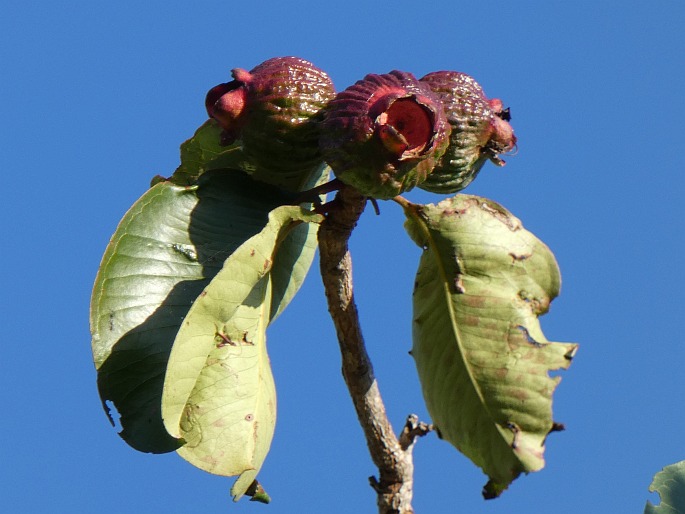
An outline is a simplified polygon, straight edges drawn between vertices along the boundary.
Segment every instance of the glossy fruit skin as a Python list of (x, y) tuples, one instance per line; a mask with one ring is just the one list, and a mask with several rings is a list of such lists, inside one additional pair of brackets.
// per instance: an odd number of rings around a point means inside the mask
[(504, 110), (501, 100), (487, 98), (481, 86), (470, 76), (464, 73), (452, 71), (432, 72), (420, 79), (422, 83), (427, 84), (442, 100), (451, 128), (449, 146), (442, 159), (427, 179), (419, 187), (428, 191), (443, 194), (453, 193), (462, 190), (473, 181), (486, 161), (490, 160), (498, 166), (506, 164), (498, 155), (514, 149), (517, 140), (509, 121), (509, 109)]
[(256, 178), (281, 186), (292, 183), (297, 174), (320, 166), (323, 160), (318, 147), (319, 131), (319, 113), (335, 95), (334, 85), (328, 75), (308, 61), (295, 57), (278, 57), (267, 60), (249, 71), (238, 68), (232, 70), (233, 81), (211, 88), (206, 97), (206, 106), (209, 116), (217, 121), (223, 129), (222, 142), (227, 145), (239, 141)]
[(428, 86), (420, 83), (412, 74), (400, 71), (393, 71), (383, 75), (370, 74), (337, 95), (324, 110), (324, 118), (319, 142), (324, 158), (339, 180), (356, 188), (364, 194), (377, 199), (388, 199), (411, 189), (425, 180), (447, 148), (450, 126), (439, 98)]

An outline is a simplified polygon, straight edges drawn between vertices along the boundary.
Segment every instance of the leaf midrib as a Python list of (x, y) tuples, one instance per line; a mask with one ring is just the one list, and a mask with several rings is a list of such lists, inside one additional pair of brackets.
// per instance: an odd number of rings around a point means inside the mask
[[(419, 223), (423, 230), (425, 238), (427, 242), (428, 250), (432, 252), (439, 269), (439, 275), (442, 280), (442, 294), (446, 302), (453, 334), (459, 351), (459, 356), (467, 373), (470, 382), (483, 408), (487, 414), (493, 426), (501, 433), (499, 426), (496, 422), (490, 410), (479, 385), (472, 372), (466, 357), (465, 349), (462, 343), (461, 332), (458, 325), (457, 316), (452, 299), (452, 294), (450, 291), (450, 281), (445, 263), (437, 249), (438, 244), (436, 240), (433, 236), (431, 230), (421, 217), (417, 215)], [(458, 266), (458, 256), (455, 254), (455, 258)]]

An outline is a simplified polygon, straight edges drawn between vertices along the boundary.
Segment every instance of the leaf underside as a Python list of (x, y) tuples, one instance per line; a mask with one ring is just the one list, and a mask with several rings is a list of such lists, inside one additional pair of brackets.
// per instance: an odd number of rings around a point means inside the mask
[(576, 344), (548, 342), (541, 330), (537, 316), (545, 313), (560, 287), (560, 275), (555, 259), (547, 247), (522, 227), (520, 221), (495, 202), (471, 195), (458, 195), (435, 205), (405, 205), (407, 232), (424, 251), (421, 257), (414, 290), (413, 354), (427, 407), (440, 436), (450, 442), (482, 469), (490, 478), (483, 491), (485, 498), (497, 497), (522, 472), (537, 471), (544, 466), (544, 443), (549, 432), (560, 427), (552, 421), (552, 394), (560, 378), (550, 378), (548, 372), (568, 367), (577, 348)]
[(278, 305), (292, 298), (292, 290), (283, 291), (283, 278), (288, 275), (299, 287), (308, 268), (292, 252), (302, 246), (301, 229), (319, 222), (322, 217), (293, 206), (283, 206), (273, 211), (265, 228), (238, 248), (226, 261), (222, 269), (202, 292), (186, 316), (178, 333), (169, 359), (162, 401), (162, 411), (165, 425), (169, 433), (186, 442), (177, 452), (194, 465), (211, 473), (227, 476), (240, 475), (231, 491), (237, 501), (252, 484), (267, 454), (273, 434), (276, 415), (276, 393), (266, 348), (266, 328), (281, 309)]
[(685, 514), (685, 461), (682, 461), (666, 467), (656, 474), (649, 488), (649, 492), (658, 492), (661, 500), (657, 507), (648, 501), (643, 514)]
[[(292, 199), (277, 189), (256, 182), (240, 171), (216, 170), (202, 173), (195, 187), (184, 187), (165, 181), (157, 183), (134, 204), (121, 221), (106, 250), (95, 282), (91, 303), (92, 348), (98, 375), (98, 387), (104, 407), (113, 422), (108, 406), (110, 401), (121, 417), (121, 437), (134, 448), (144, 452), (161, 453), (175, 450), (180, 444), (165, 431), (161, 416), (161, 399), (164, 376), (171, 347), (182, 320), (197, 297), (221, 268), (226, 258), (245, 241), (264, 228), (270, 211)], [(285, 306), (299, 285), (296, 280), (291, 281), (287, 266), (297, 267), (301, 273), (309, 267), (315, 250), (316, 229), (304, 223), (292, 236), (292, 247), (283, 255), (284, 265), (280, 273), (279, 300), (273, 303), (274, 315)]]

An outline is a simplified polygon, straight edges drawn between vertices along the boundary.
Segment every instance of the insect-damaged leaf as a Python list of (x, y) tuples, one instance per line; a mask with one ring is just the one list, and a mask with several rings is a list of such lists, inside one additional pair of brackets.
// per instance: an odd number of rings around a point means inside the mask
[(415, 360), (428, 410), (440, 434), (484, 470), (490, 479), (483, 492), (486, 498), (496, 497), (522, 472), (542, 469), (545, 439), (550, 431), (560, 428), (552, 421), (552, 394), (559, 380), (548, 376), (549, 371), (568, 367), (576, 350), (576, 344), (548, 342), (540, 328), (538, 316), (547, 312), (551, 301), (559, 292), (560, 276), (554, 257), (546, 246), (522, 227), (520, 221), (498, 204), (476, 196), (459, 195), (435, 205), (405, 204), (406, 228), (416, 243), (424, 249), (415, 282), (412, 356)]
[[(217, 170), (202, 175), (196, 187), (183, 187), (167, 182), (157, 183), (134, 204), (121, 221), (106, 250), (95, 282), (91, 303), (92, 348), (98, 375), (98, 386), (103, 405), (108, 413), (107, 403), (111, 402), (121, 416), (121, 436), (129, 445), (141, 451), (159, 453), (175, 450), (180, 444), (165, 431), (161, 416), (161, 398), (164, 375), (171, 346), (182, 321), (195, 299), (223, 265), (224, 260), (239, 246), (266, 226), (269, 211), (291, 199), (274, 188), (254, 181), (240, 171)], [(284, 307), (298, 288), (315, 252), (316, 232), (314, 225), (303, 224), (292, 233), (284, 252), (279, 285), (280, 301), (273, 301), (273, 316)], [(297, 271), (289, 274), (289, 266)]]
[(189, 311), (178, 333), (169, 359), (162, 402), (162, 412), (165, 425), (170, 434), (187, 442), (177, 452), (195, 466), (212, 473), (228, 476), (240, 475), (232, 489), (234, 499), (239, 499), (253, 482), (267, 454), (273, 434), (276, 412), (276, 394), (266, 347), (265, 331), (275, 310), (271, 302), (283, 296), (275, 276), (285, 270), (301, 282), (305, 268), (292, 267), (292, 257), (287, 255), (290, 237), (300, 226), (321, 222), (322, 217), (293, 206), (283, 206), (273, 211), (265, 228), (238, 248), (226, 261), (222, 269), (200, 295)]
[(655, 475), (649, 489), (650, 492), (658, 492), (660, 496), (660, 503), (656, 506), (648, 501), (643, 514), (685, 514), (685, 461), (680, 462), (667, 466)]

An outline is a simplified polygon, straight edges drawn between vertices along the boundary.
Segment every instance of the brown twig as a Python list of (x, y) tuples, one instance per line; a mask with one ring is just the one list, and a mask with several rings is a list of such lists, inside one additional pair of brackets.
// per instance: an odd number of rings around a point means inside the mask
[(335, 200), (341, 204), (341, 208), (329, 212), (319, 231), (320, 266), (330, 313), (334, 322), (342, 356), (342, 372), (354, 404), (373, 461), (379, 470), (379, 478), (371, 477), (371, 484), (378, 496), (377, 501), (380, 514), (412, 514), (413, 510), (411, 505), (413, 485), (413, 444), (417, 436), (427, 433), (432, 427), (418, 423), (418, 418), (410, 416), (399, 440), (395, 435), (386, 414), (385, 408), (364, 342), (360, 327), (357, 309), (354, 300), (352, 277), (352, 262), (347, 243), (368, 199), (351, 187), (341, 187)]

